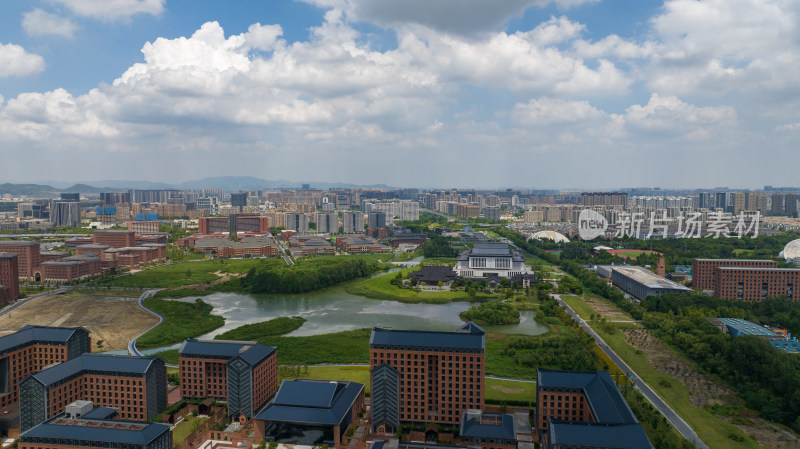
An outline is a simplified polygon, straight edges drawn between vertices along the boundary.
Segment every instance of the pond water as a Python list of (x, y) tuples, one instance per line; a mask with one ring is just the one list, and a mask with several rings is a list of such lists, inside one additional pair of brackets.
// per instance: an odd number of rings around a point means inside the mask
[[(473, 304), (466, 302), (454, 302), (443, 304), (423, 304), (376, 300), (347, 293), (343, 285), (322, 290), (305, 294), (289, 295), (284, 294), (260, 295), (229, 293), (216, 293), (203, 297), (203, 301), (214, 307), (213, 314), (223, 316), (226, 320), (224, 326), (200, 337), (207, 339), (243, 325), (256, 323), (279, 317), (301, 316), (307, 320), (300, 328), (288, 334), (288, 336), (310, 336), (378, 326), (406, 329), (437, 331), (452, 331), (464, 323), (458, 315)], [(535, 311), (521, 311), (520, 324), (483, 327), (488, 331), (512, 334), (539, 335), (547, 332), (548, 328), (534, 320)], [(195, 301), (195, 297), (180, 299), (183, 301)], [(165, 349), (142, 351), (147, 354)]]

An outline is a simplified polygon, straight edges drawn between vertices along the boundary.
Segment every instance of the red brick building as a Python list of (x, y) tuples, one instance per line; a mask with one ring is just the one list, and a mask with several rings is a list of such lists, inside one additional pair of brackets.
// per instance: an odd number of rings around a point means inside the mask
[(38, 273), (41, 262), (40, 257), (40, 245), (38, 242), (18, 241), (0, 241), (0, 252), (7, 252), (19, 255), (18, 264), (19, 277), (30, 280), (38, 280), (36, 274)]
[(19, 298), (19, 283), (18, 254), (6, 252), (0, 252), (0, 305), (4, 305)]
[(712, 290), (714, 287), (714, 279), (715, 269), (719, 267), (734, 267), (757, 268), (777, 268), (777, 262), (770, 260), (723, 259), (694, 259), (692, 265), (692, 287), (697, 290)]
[(63, 412), (67, 405), (79, 400), (91, 401), (98, 406), (118, 408), (117, 419), (134, 421), (150, 421), (167, 407), (167, 387), (165, 361), (159, 357), (138, 357), (96, 354), (83, 354), (78, 357), (53, 366), (26, 378), (19, 384), (20, 398), (20, 424), (23, 432)]
[(395, 433), (401, 423), (435, 424), (458, 427), (465, 409), (484, 409), (485, 345), (485, 331), (471, 321), (454, 332), (409, 331), (374, 328), (370, 340), (370, 352), (372, 416), (371, 422), (374, 433), (389, 434)]
[(800, 301), (800, 291), (798, 287), (800, 283), (800, 269), (770, 268), (719, 267), (715, 269), (713, 295), (726, 300), (761, 301), (767, 298), (785, 297), (794, 301)]
[(92, 235), (93, 243), (96, 244), (107, 245), (114, 248), (132, 247), (136, 246), (136, 236), (134, 231), (116, 230), (95, 230)]
[[(17, 433), (13, 430), (18, 424), (18, 408), (19, 394), (18, 383), (27, 377), (40, 371), (50, 365), (67, 361), (91, 350), (90, 336), (88, 331), (82, 328), (66, 328), (35, 326), (28, 325), (11, 334), (0, 337), (0, 406), (0, 410), (7, 410), (11, 413), (0, 418), (0, 433), (7, 435)], [(11, 419), (4, 418), (9, 415)]]
[(179, 362), (181, 391), (183, 398), (212, 398), (227, 402), (229, 416), (234, 417), (243, 415), (250, 419), (277, 392), (277, 357), (275, 348), (254, 342), (247, 342), (216, 340), (207, 341), (192, 339), (188, 339), (181, 345)]

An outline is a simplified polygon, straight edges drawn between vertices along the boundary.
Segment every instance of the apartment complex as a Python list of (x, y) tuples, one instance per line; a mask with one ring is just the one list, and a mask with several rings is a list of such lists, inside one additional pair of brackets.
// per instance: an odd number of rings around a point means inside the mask
[(712, 290), (714, 285), (714, 276), (716, 268), (721, 267), (765, 268), (777, 268), (777, 262), (770, 260), (723, 259), (694, 259), (692, 265), (692, 288), (700, 290)]
[(26, 378), (19, 384), (21, 428), (23, 432), (61, 413), (69, 403), (79, 400), (88, 400), (100, 406), (118, 408), (118, 419), (138, 421), (149, 421), (167, 407), (167, 387), (165, 361), (159, 357), (138, 357), (96, 354), (84, 354), (77, 357), (45, 369)]
[(602, 371), (572, 371), (550, 370), (537, 368), (537, 403), (535, 421), (541, 446), (546, 449), (587, 448), (623, 448), (654, 449), (652, 445), (608, 372)]
[(285, 229), (295, 231), (300, 234), (308, 233), (309, 228), (308, 227), (308, 217), (305, 213), (297, 212), (290, 212), (285, 214)]
[(362, 212), (352, 211), (344, 211), (342, 221), (343, 233), (347, 234), (360, 233), (364, 233), (364, 215)]
[(256, 215), (236, 214), (229, 217), (204, 217), (198, 219), (198, 234), (208, 234), (229, 232), (233, 233), (238, 232), (269, 233), (270, 221), (269, 217)]
[(18, 255), (14, 253), (4, 252), (0, 252), (0, 305), (4, 305), (19, 298), (19, 282)]
[(716, 267), (714, 276), (713, 291), (716, 297), (729, 300), (760, 301), (770, 298), (785, 297), (794, 301), (800, 301), (800, 292), (797, 287), (800, 283), (800, 269), (772, 268), (722, 267)]
[(401, 423), (430, 423), (456, 427), (460, 425), (462, 413), (469, 409), (484, 409), (485, 347), (485, 330), (470, 322), (453, 332), (438, 332), (395, 330), (375, 327), (370, 337), (371, 407), (373, 431), (382, 434), (394, 434)]
[(76, 401), (66, 407), (66, 411), (26, 431), (19, 438), (19, 449), (49, 449), (53, 448), (64, 449), (96, 448), (153, 449), (169, 449), (173, 446), (169, 424), (122, 421), (110, 419), (116, 414), (116, 409), (104, 407), (93, 407), (90, 401)]
[(316, 224), (317, 232), (322, 233), (338, 233), (339, 227), (339, 218), (337, 212), (318, 212), (316, 215)]
[(241, 415), (251, 418), (277, 391), (277, 357), (275, 348), (254, 342), (188, 339), (181, 345), (179, 362), (181, 391), (184, 398), (213, 398), (227, 402), (229, 416), (234, 417)]

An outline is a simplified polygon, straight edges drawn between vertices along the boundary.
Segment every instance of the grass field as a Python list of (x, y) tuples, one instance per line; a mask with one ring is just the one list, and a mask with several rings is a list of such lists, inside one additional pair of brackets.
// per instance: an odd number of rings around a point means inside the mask
[(202, 335), (224, 325), (224, 317), (211, 314), (213, 307), (203, 302), (199, 299), (194, 303), (146, 298), (143, 304), (164, 317), (164, 321), (137, 340), (137, 347), (140, 349), (155, 348), (181, 342), (185, 339)]
[[(757, 443), (737, 427), (717, 417), (705, 410), (694, 406), (690, 401), (689, 390), (682, 384), (674, 378), (657, 370), (648, 360), (645, 353), (638, 351), (626, 342), (624, 333), (619, 331), (610, 336), (597, 326), (595, 329), (613, 350), (619, 356), (665, 401), (694, 429), (705, 443), (713, 449), (754, 449), (759, 447)], [(578, 297), (574, 296), (569, 299), (562, 295), (562, 299), (581, 316), (589, 310), (589, 316), (595, 311)], [(744, 441), (736, 441), (730, 438), (730, 434), (741, 438)]]
[(487, 402), (494, 403), (500, 403), (508, 401), (528, 401), (532, 405), (536, 403), (536, 383), (528, 382), (511, 381), (502, 379), (485, 378), (485, 398)]
[(651, 254), (649, 253), (657, 254), (661, 254), (656, 252), (647, 250), (623, 249), (619, 249), (617, 250), (609, 250), (610, 253), (620, 257), (626, 258), (634, 260), (639, 256), (643, 254)]
[[(415, 291), (411, 289), (406, 289), (400, 288), (390, 283), (398, 274), (395, 272), (371, 278), (368, 278), (348, 284), (346, 290), (348, 293), (365, 296), (373, 299), (390, 300), (405, 302), (438, 303), (444, 303), (454, 301), (473, 301), (494, 298), (498, 296), (490, 294), (477, 293), (475, 297), (471, 297), (464, 291)], [(404, 276), (411, 272), (415, 271), (419, 268), (410, 268), (401, 271)]]
[(300, 328), (307, 320), (301, 317), (279, 317), (264, 322), (244, 325), (221, 334), (217, 338), (225, 340), (251, 341), (270, 336), (284, 335)]
[(196, 417), (189, 414), (184, 417), (184, 418), (172, 431), (172, 441), (180, 445), (182, 444), (184, 439), (186, 438), (195, 430), (209, 419), (205, 417)]
[(560, 295), (561, 299), (567, 304), (582, 318), (586, 320), (590, 319), (591, 315), (595, 314), (595, 311), (579, 297), (574, 295)]
[(224, 260), (188, 262), (176, 263), (142, 271), (132, 275), (117, 278), (103, 285), (140, 288), (167, 288), (212, 282), (223, 277), (215, 273), (226, 274), (242, 274), (247, 272), (252, 268), (261, 264), (286, 264), (280, 259), (242, 259)]
[[(71, 327), (82, 326), (91, 333), (92, 351), (126, 350), (128, 342), (158, 322), (158, 318), (138, 305), (137, 301), (132, 299), (124, 300), (107, 299), (89, 296), (79, 297), (59, 295), (41, 297), (28, 302), (12, 312), (0, 317), (0, 334), (11, 333), (28, 324), (34, 325)], [(103, 346), (97, 346), (101, 341)]]

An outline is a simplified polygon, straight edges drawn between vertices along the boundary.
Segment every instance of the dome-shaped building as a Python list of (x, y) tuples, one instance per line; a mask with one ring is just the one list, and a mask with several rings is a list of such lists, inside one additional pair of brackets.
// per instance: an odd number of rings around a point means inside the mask
[(800, 239), (797, 239), (790, 242), (785, 246), (783, 251), (778, 256), (783, 258), (788, 262), (800, 265)]
[(547, 231), (539, 231), (535, 233), (530, 237), (531, 239), (542, 240), (546, 239), (554, 241), (556, 243), (569, 243), (570, 241), (567, 237), (560, 233), (555, 231), (545, 230)]

